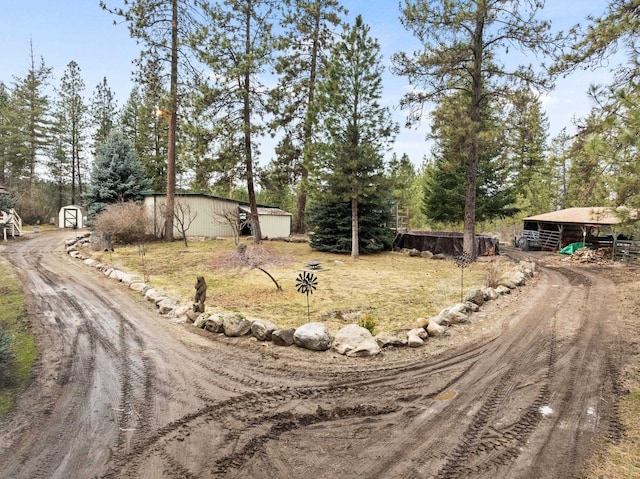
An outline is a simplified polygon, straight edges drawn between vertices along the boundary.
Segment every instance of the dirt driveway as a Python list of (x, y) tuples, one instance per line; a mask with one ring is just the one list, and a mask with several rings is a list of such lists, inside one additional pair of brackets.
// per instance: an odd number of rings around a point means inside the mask
[(449, 338), (430, 341), (423, 349), (396, 349), (374, 359), (350, 359), (330, 353), (315, 353), (248, 340), (212, 336), (188, 326), (170, 324), (130, 291), (63, 253), (64, 233), (46, 233), (2, 248), (0, 253), (14, 265), (26, 288), (33, 327), (42, 352), (33, 383), (21, 399), (16, 412), (0, 425), (0, 478), (309, 478), (577, 478), (595, 441), (620, 434), (614, 406), (618, 392), (615, 285), (590, 269), (565, 263), (546, 268), (529, 287), (485, 306), (470, 326), (455, 329)]

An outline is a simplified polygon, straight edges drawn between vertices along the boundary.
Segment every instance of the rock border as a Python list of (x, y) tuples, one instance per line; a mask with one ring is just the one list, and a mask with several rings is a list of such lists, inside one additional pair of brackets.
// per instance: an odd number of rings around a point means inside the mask
[(495, 288), (489, 287), (469, 290), (463, 301), (442, 309), (438, 314), (429, 318), (417, 318), (415, 327), (402, 334), (383, 333), (373, 336), (369, 330), (354, 324), (345, 325), (332, 337), (324, 323), (316, 322), (306, 323), (298, 328), (281, 329), (270, 321), (257, 318), (248, 318), (238, 312), (194, 312), (193, 304), (186, 304), (168, 296), (164, 291), (149, 286), (139, 277), (122, 271), (100, 262), (82, 253), (79, 248), (90, 244), (90, 232), (65, 241), (66, 252), (72, 257), (102, 272), (107, 278), (121, 282), (156, 306), (160, 315), (166, 317), (172, 324), (191, 324), (195, 327), (230, 337), (252, 336), (259, 341), (269, 341), (278, 346), (294, 346), (311, 351), (326, 351), (331, 350), (348, 357), (369, 357), (379, 355), (384, 348), (399, 347), (419, 348), (431, 338), (438, 338), (448, 334), (448, 329), (457, 325), (471, 323), (473, 314), (479, 311), (482, 305), (525, 285), (527, 281), (537, 274), (536, 262), (521, 261), (509, 272), (504, 275)]

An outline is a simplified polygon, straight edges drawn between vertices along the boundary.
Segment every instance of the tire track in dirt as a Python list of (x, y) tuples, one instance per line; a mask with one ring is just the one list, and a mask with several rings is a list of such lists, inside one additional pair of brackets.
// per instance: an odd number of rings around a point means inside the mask
[[(14, 261), (24, 269), (23, 282), (33, 285), (32, 295), (57, 314), (43, 327), (45, 339), (54, 336), (63, 344), (69, 380), (60, 380), (51, 418), (37, 423), (52, 444), (33, 449), (27, 465), (17, 463), (10, 454), (21, 449), (14, 445), (0, 451), (0, 460), (10, 466), (0, 477), (68, 477), (124, 478), (128, 477), (209, 478), (315, 477), (410, 478), (484, 478), (577, 477), (593, 438), (619, 434), (615, 408), (604, 405), (619, 393), (616, 358), (605, 338), (611, 326), (602, 320), (605, 298), (616, 295), (610, 284), (587, 271), (568, 266), (544, 270), (525, 298), (506, 298), (486, 308), (491, 326), (483, 336), (434, 356), (428, 346), (416, 351), (387, 352), (380, 358), (357, 360), (329, 355), (317, 355), (292, 348), (277, 349), (240, 339), (220, 338), (169, 324), (151, 307), (131, 299), (131, 292), (61, 254), (38, 255), (37, 250), (50, 251), (51, 240), (41, 237), (29, 245), (14, 247), (30, 259)], [(75, 447), (96, 440), (99, 430), (82, 427), (73, 431), (73, 439), (54, 437), (72, 421), (83, 424), (100, 416), (100, 446)], [(25, 444), (35, 444), (35, 429), (24, 428)], [(86, 457), (96, 457), (91, 465), (81, 463)], [(500, 311), (500, 303), (509, 305), (507, 311)], [(77, 393), (76, 403), (67, 395)], [(88, 403), (95, 411), (85, 411)]]

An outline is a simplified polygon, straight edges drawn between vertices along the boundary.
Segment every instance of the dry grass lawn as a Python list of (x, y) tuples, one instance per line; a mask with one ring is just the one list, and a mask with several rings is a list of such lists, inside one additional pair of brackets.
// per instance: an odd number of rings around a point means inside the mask
[[(150, 286), (164, 290), (171, 296), (190, 302), (194, 300), (196, 276), (204, 276), (207, 283), (207, 310), (223, 309), (241, 312), (247, 316), (271, 320), (281, 327), (297, 327), (308, 321), (306, 295), (296, 292), (296, 280), (308, 261), (320, 261), (323, 270), (316, 273), (318, 288), (309, 296), (311, 321), (324, 321), (332, 331), (345, 324), (358, 322), (366, 312), (372, 315), (377, 323), (376, 332), (389, 331), (412, 328), (417, 318), (436, 314), (439, 310), (460, 300), (461, 288), (461, 270), (452, 261), (408, 257), (398, 253), (386, 253), (362, 256), (359, 260), (351, 260), (349, 256), (316, 252), (305, 243), (265, 242), (264, 246), (274, 255), (290, 259), (286, 266), (264, 266), (283, 288), (280, 292), (266, 274), (256, 269), (232, 270), (213, 267), (214, 263), (236, 251), (232, 239), (191, 242), (187, 248), (182, 242), (145, 244), (143, 256), (137, 246), (117, 247), (114, 252), (94, 252), (93, 257), (103, 262), (145, 278)], [(464, 291), (484, 285), (491, 263), (507, 261), (503, 258), (483, 259), (464, 269)]]

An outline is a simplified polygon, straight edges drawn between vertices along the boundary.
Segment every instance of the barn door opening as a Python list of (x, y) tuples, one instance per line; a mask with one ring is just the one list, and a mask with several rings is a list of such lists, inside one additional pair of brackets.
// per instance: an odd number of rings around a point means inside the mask
[(64, 228), (70, 228), (77, 229), (78, 225), (78, 216), (79, 210), (74, 208), (75, 209), (64, 209)]

